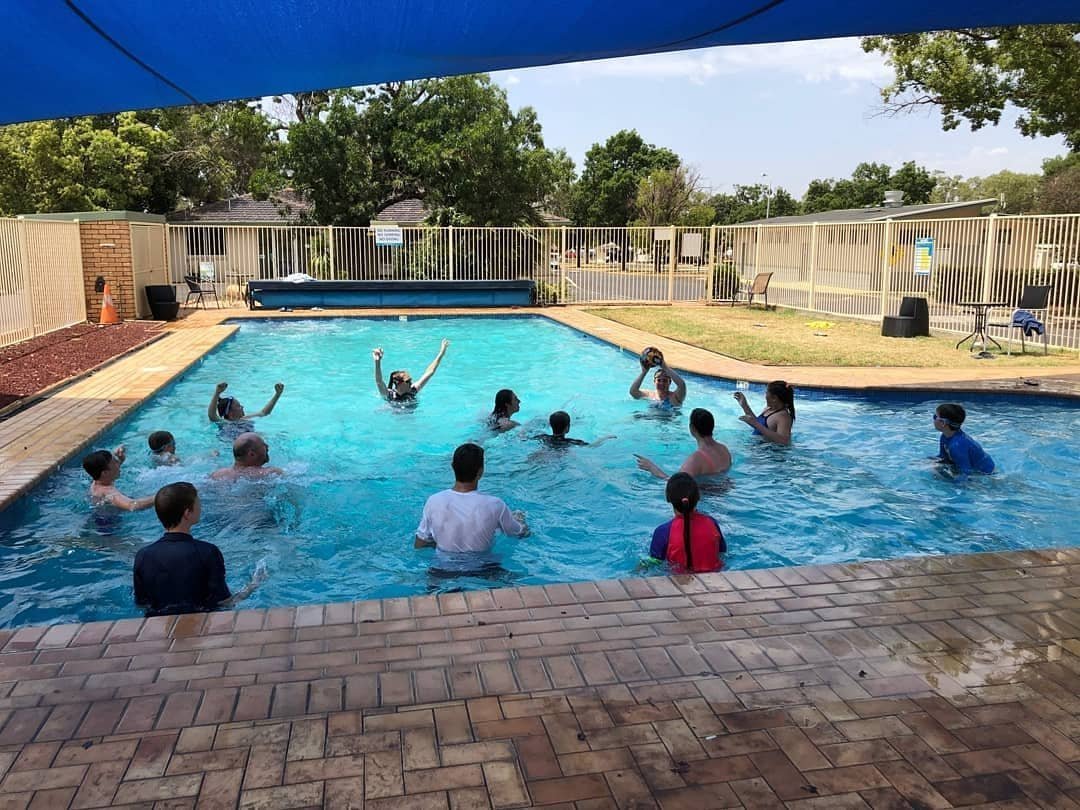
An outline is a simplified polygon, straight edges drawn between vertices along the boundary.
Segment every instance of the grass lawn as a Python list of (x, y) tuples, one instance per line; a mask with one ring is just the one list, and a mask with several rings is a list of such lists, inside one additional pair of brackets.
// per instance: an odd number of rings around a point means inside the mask
[(958, 367), (989, 363), (1002, 369), (1076, 365), (1080, 360), (1077, 352), (1051, 351), (1048, 356), (1043, 356), (1041, 343), (1030, 347), (1027, 354), (1019, 356), (1019, 341), (1015, 343), (1012, 356), (995, 352), (993, 360), (974, 360), (966, 345), (960, 351), (954, 347), (960, 336), (930, 337), (907, 339), (881, 337), (879, 324), (779, 309), (773, 310), (722, 307), (675, 306), (671, 307), (610, 307), (586, 309), (591, 314), (659, 335), (704, 348), (737, 359), (765, 365), (792, 366), (889, 367)]

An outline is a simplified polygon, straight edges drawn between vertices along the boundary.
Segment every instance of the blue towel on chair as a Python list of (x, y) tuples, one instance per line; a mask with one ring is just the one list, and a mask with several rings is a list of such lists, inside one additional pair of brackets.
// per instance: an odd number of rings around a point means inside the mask
[(1043, 323), (1036, 319), (1033, 314), (1025, 310), (1017, 310), (1013, 313), (1012, 320), (1012, 326), (1021, 328), (1027, 338), (1036, 334), (1043, 335), (1045, 330)]

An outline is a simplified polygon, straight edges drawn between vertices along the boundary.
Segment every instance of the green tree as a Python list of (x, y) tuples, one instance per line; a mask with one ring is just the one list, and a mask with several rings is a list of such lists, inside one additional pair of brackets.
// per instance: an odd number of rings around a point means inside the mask
[(887, 164), (860, 162), (848, 180), (816, 179), (810, 183), (802, 201), (803, 213), (813, 213), (821, 211), (881, 206), (885, 192), (891, 190), (904, 191), (904, 204), (928, 203), (938, 181), (929, 171), (909, 161), (893, 172)]
[(424, 198), (433, 220), (444, 224), (503, 225), (539, 222), (537, 208), (553, 192), (559, 172), (565, 172), (566, 160), (545, 148), (535, 111), (527, 107), (515, 112), (510, 109), (504, 91), (493, 84), (487, 76), (475, 75), (389, 84), (332, 93), (326, 110), (290, 127), (283, 165), (293, 172), (293, 184), (312, 198), (315, 219), (324, 224), (364, 224), (385, 204), (414, 196)]
[(655, 171), (675, 169), (680, 163), (678, 156), (671, 150), (645, 143), (636, 130), (623, 130), (611, 136), (604, 144), (594, 144), (587, 153), (581, 177), (576, 188), (573, 219), (576, 225), (601, 226), (624, 226), (633, 220), (636, 198), (641, 181)]
[(551, 190), (543, 202), (543, 207), (547, 212), (568, 218), (572, 218), (576, 180), (576, 168), (573, 160), (562, 147), (552, 151), (551, 159), (552, 163), (553, 183)]
[[(672, 169), (662, 169), (654, 171), (640, 180), (635, 201), (635, 208), (638, 215), (635, 224), (650, 226), (678, 224), (686, 224), (693, 210), (702, 206), (700, 174), (696, 170), (680, 165)], [(703, 212), (694, 210), (695, 219), (700, 219)]]
[(1076, 166), (1080, 166), (1080, 151), (1045, 159), (1042, 164), (1043, 174), (1044, 178), (1050, 178), (1062, 171)]
[(717, 194), (710, 198), (708, 203), (716, 213), (715, 224), (726, 225), (766, 219), (766, 212), (770, 218), (796, 215), (800, 213), (799, 204), (790, 193), (781, 187), (771, 188), (764, 184), (735, 185), (731, 194)]
[(1080, 213), (1080, 165), (1076, 164), (1056, 171), (1043, 182), (1039, 195), (1039, 209), (1041, 213), (1054, 214)]
[(886, 114), (895, 114), (930, 107), (940, 110), (944, 130), (956, 129), (965, 119), (973, 130), (998, 123), (1007, 103), (1021, 110), (1015, 126), (1026, 136), (1063, 136), (1073, 151), (1080, 151), (1080, 24), (983, 28), (863, 38), (864, 51), (883, 53), (896, 74), (892, 83), (881, 90)]

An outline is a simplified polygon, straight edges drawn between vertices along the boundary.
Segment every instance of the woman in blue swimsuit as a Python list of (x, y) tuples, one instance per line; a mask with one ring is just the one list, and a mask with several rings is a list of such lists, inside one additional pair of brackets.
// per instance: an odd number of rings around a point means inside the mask
[(754, 433), (767, 441), (785, 446), (790, 444), (792, 429), (795, 418), (794, 392), (792, 386), (781, 379), (769, 383), (765, 389), (766, 408), (760, 415), (755, 415), (749, 405), (744, 394), (737, 390), (733, 395), (742, 408), (744, 413), (739, 419), (754, 428)]

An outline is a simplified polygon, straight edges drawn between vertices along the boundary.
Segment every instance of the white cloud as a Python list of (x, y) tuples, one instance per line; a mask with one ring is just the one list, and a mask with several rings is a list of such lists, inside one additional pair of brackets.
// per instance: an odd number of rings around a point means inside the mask
[(974, 146), (963, 154), (946, 157), (940, 154), (917, 157), (917, 162), (930, 168), (940, 170), (949, 175), (976, 176), (985, 176), (996, 173), (1004, 169), (1019, 171), (1024, 170), (1013, 165), (1016, 161), (1008, 161), (1006, 157), (1010, 151), (1007, 147), (1001, 146), (992, 147)]
[(684, 79), (696, 84), (704, 84), (715, 77), (768, 72), (785, 74), (810, 83), (841, 81), (852, 83), (889, 81), (892, 74), (881, 55), (863, 53), (857, 38), (801, 42), (718, 47), (708, 49), (575, 63), (562, 67), (578, 79), (594, 76), (660, 79)]
[(493, 72), (491, 76), (494, 82), (508, 88), (517, 85), (521, 83), (521, 79), (518, 74), (510, 72), (501, 71), (499, 72)]

